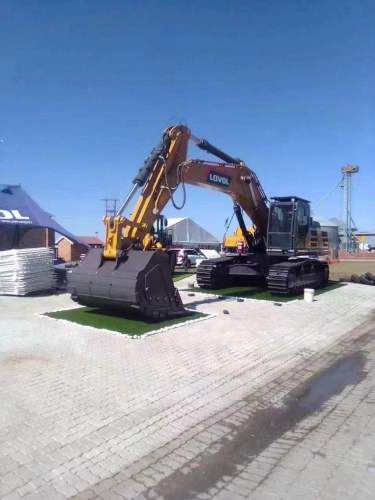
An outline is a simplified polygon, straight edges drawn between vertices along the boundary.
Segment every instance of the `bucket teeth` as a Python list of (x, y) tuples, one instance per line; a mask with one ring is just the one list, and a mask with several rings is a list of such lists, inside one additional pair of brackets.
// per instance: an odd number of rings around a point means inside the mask
[(178, 291), (174, 286), (172, 279), (168, 255), (161, 250), (147, 251), (130, 250), (120, 264), (110, 260), (102, 260), (101, 249), (92, 249), (80, 265), (72, 271), (68, 283), (68, 289), (71, 294), (72, 299), (82, 305), (121, 311), (125, 313), (136, 312), (141, 316), (150, 319), (160, 319), (178, 316), (186, 314)]

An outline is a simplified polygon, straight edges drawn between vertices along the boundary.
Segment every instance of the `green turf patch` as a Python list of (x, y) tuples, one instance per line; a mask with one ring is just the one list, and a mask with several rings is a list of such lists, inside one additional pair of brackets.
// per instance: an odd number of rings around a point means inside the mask
[(205, 317), (209, 315), (199, 312), (192, 312), (188, 311), (187, 314), (182, 317), (160, 321), (152, 321), (142, 320), (134, 316), (129, 316), (125, 317), (119, 314), (110, 314), (106, 311), (90, 307), (81, 307), (72, 309), (46, 313), (46, 316), (56, 319), (61, 319), (82, 325), (89, 326), (100, 329), (106, 329), (132, 336), (136, 336), (188, 321)]
[[(319, 295), (326, 292), (339, 288), (346, 286), (346, 283), (339, 282), (335, 281), (329, 281), (329, 282), (324, 288), (318, 289), (315, 291), (315, 295)], [(303, 298), (303, 293), (302, 296), (299, 298)]]
[(195, 273), (183, 272), (174, 272), (172, 276), (173, 281), (176, 282), (188, 277), (191, 277), (195, 275)]
[[(266, 300), (276, 302), (287, 302), (289, 301), (303, 298), (303, 293), (286, 295), (281, 295), (273, 294), (269, 291), (259, 286), (238, 286), (234, 287), (213, 289), (205, 289), (197, 287), (193, 288), (192, 291), (203, 293), (219, 295), (225, 297), (230, 297), (251, 298), (259, 300)], [(315, 291), (315, 295), (318, 295), (346, 285), (343, 283), (330, 281), (324, 288)]]

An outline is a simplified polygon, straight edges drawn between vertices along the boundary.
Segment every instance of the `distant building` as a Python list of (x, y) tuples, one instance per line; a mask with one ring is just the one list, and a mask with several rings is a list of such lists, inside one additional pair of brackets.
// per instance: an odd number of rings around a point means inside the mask
[(98, 237), (94, 236), (78, 236), (79, 241), (83, 243), (89, 247), (90, 248), (101, 248), (103, 247), (103, 243)]
[(174, 247), (191, 248), (199, 248), (220, 250), (220, 241), (205, 229), (188, 217), (184, 217), (182, 218), (172, 218), (168, 219), (168, 223), (166, 229), (167, 233), (172, 236), (172, 244)]
[(54, 247), (55, 241), (55, 232), (64, 235), (73, 241), (77, 238), (64, 228), (53, 219), (52, 215), (41, 208), (23, 189), (20, 185), (0, 184), (0, 251), (15, 249), (20, 249), (44, 247)]
[[(343, 250), (347, 247), (346, 242), (347, 236), (345, 226), (345, 222), (337, 218), (331, 218), (328, 220), (334, 223), (338, 226), (338, 231), (340, 242), (340, 250)], [(352, 221), (351, 233), (354, 234), (357, 230), (357, 226), (356, 228), (354, 224)], [(356, 249), (356, 241), (352, 241), (351, 246)]]
[(369, 247), (375, 248), (375, 231), (371, 231), (367, 230), (368, 231), (356, 231), (355, 234), (355, 238), (358, 244), (359, 250), (364, 251), (369, 249)]
[(339, 254), (340, 244), (341, 239), (340, 236), (340, 225), (339, 227), (340, 221), (337, 219), (330, 219), (326, 220), (317, 218), (317, 220), (320, 224), (322, 231), (326, 231), (328, 236), (328, 240), (329, 256), (332, 259), (337, 259)]
[(66, 237), (61, 237), (56, 241), (57, 257), (63, 259), (65, 262), (78, 261), (80, 260), (82, 255), (87, 253), (90, 248), (99, 248), (103, 247), (103, 243), (100, 239), (95, 236), (78, 236), (77, 238), (80, 243), (74, 242)]
[(41, 247), (53, 247), (55, 240), (55, 231), (48, 228), (13, 226), (7, 227), (5, 226), (0, 228), (0, 251), (14, 249), (38, 248)]

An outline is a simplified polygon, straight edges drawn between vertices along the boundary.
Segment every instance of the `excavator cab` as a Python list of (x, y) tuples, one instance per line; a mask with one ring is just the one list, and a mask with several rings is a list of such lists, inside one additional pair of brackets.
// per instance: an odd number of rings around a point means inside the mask
[(311, 225), (310, 208), (310, 203), (306, 200), (295, 196), (293, 197), (275, 197), (271, 199), (268, 222), (267, 245), (267, 254), (275, 256), (293, 256), (297, 254), (299, 250), (306, 247), (306, 239)]
[(158, 241), (163, 248), (169, 248), (172, 244), (172, 235), (167, 232), (168, 221), (166, 217), (161, 214), (160, 213), (157, 217), (153, 227), (154, 236), (156, 236)]

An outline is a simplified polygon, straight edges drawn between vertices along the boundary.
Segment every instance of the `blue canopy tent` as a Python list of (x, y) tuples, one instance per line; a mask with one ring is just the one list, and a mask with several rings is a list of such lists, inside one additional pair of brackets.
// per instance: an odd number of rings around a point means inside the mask
[(0, 185), (0, 234), (6, 232), (1, 229), (6, 229), (8, 234), (12, 232), (12, 248), (17, 248), (20, 235), (29, 229), (34, 228), (48, 228), (70, 239), (70, 240), (84, 245), (80, 240), (55, 221), (50, 214), (45, 211), (24, 191), (20, 185)]

